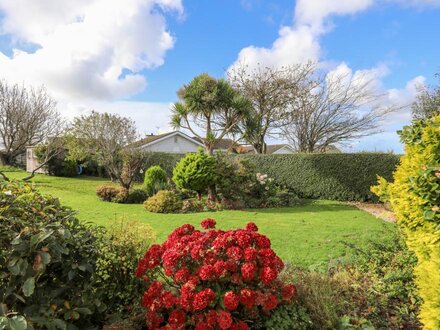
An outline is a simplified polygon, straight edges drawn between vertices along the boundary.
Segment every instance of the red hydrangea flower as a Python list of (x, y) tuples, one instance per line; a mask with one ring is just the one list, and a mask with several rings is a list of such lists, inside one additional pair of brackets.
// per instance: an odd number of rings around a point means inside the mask
[(261, 235), (259, 235), (256, 243), (257, 247), (262, 248), (260, 249), (266, 248), (270, 248), (271, 244), (270, 240), (265, 236)]
[(223, 299), (223, 303), (224, 305), (228, 310), (233, 311), (237, 309), (239, 302), (239, 298), (236, 294), (231, 291), (227, 291), (229, 292), (226, 292)]
[(239, 261), (241, 258), (243, 254), (241, 249), (240, 248), (236, 246), (232, 246), (227, 249), (227, 253), (226, 251), (228, 257), (236, 261)]
[[(188, 323), (195, 329), (202, 330), (227, 329), (234, 330), (248, 330), (247, 321), (252, 322), (260, 317), (267, 317), (271, 311), (281, 304), (291, 301), (297, 289), (292, 285), (284, 285), (277, 275), (284, 267), (283, 262), (270, 247), (270, 240), (257, 232), (258, 228), (251, 222), (243, 229), (224, 231), (215, 229), (215, 220), (206, 218), (202, 224), (202, 228), (210, 230), (197, 230), (191, 225), (184, 225), (174, 230), (163, 244), (151, 246), (139, 262), (135, 275), (144, 279), (147, 287), (142, 300), (142, 305), (146, 310), (146, 324), (149, 329), (183, 330)], [(165, 275), (170, 278), (166, 281), (153, 281)], [(260, 307), (265, 311), (262, 315)]]
[(236, 323), (235, 323), (231, 326), (230, 330), (248, 330), (249, 328), (249, 326), (244, 321), (240, 321)]
[(296, 291), (296, 287), (292, 284), (288, 285), (287, 285), (282, 288), (282, 297), (283, 299), (288, 301), (292, 299), (295, 295)]
[(186, 316), (184, 311), (180, 310), (175, 310), (171, 312), (168, 319), (168, 323), (173, 326), (183, 326), (185, 323)]
[(245, 229), (249, 231), (252, 231), (257, 232), (258, 230), (258, 229), (257, 225), (253, 222), (249, 222), (246, 226)]
[(205, 322), (198, 322), (195, 327), (195, 330), (214, 330), (214, 328), (210, 325)]
[(218, 324), (220, 329), (229, 329), (231, 326), (233, 322), (232, 317), (230, 313), (225, 311), (221, 311), (220, 313), (219, 311), (217, 318), (217, 322)]
[(248, 281), (253, 279), (255, 275), (255, 273), (257, 269), (256, 265), (252, 263), (247, 262), (241, 267), (241, 271), (243, 278), (243, 279)]
[(209, 325), (214, 326), (217, 322), (217, 312), (215, 310), (211, 309), (211, 311), (210, 309), (206, 315), (206, 320)]
[(252, 262), (252, 261), (256, 261), (258, 254), (258, 253), (254, 248), (250, 247), (249, 247), (244, 250), (244, 257), (245, 261)]
[(260, 275), (260, 277), (262, 281), (265, 285), (269, 285), (277, 278), (278, 274), (276, 270), (270, 267), (265, 267), (261, 270)]
[(188, 279), (190, 275), (188, 268), (184, 267), (183, 267), (175, 273), (174, 278), (176, 282), (185, 283)]
[(255, 305), (256, 293), (246, 288), (243, 289), (241, 289), (239, 295), (240, 296), (239, 301), (249, 309), (250, 309)]
[(276, 296), (272, 294), (269, 294), (265, 301), (263, 305), (263, 309), (266, 311), (268, 311), (272, 310), (276, 308), (278, 304), (278, 300)]
[(200, 278), (205, 281), (208, 281), (214, 278), (216, 273), (214, 267), (210, 265), (205, 265), (200, 268), (199, 273)]
[(215, 298), (216, 296), (213, 290), (209, 288), (206, 289), (198, 293), (194, 296), (193, 306), (194, 310), (202, 310), (206, 308)]
[(202, 228), (207, 229), (211, 229), (215, 228), (216, 224), (216, 221), (214, 219), (208, 218), (204, 220), (201, 223)]

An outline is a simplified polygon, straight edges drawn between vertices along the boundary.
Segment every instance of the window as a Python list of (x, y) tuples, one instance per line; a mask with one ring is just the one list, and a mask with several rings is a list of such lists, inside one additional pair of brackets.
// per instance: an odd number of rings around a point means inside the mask
[(176, 135), (174, 138), (174, 143), (178, 143), (178, 138)]
[(29, 149), (27, 153), (28, 159), (31, 159), (32, 155), (32, 151), (30, 150)]

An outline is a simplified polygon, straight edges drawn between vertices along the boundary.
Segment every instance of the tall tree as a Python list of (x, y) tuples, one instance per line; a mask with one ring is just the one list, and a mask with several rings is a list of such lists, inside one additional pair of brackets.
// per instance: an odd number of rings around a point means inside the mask
[(235, 130), (241, 140), (243, 140), (252, 145), (256, 153), (266, 153), (266, 138), (280, 135), (281, 129), (285, 126), (290, 115), (290, 106), (294, 101), (301, 87), (301, 85), (314, 70), (315, 64), (311, 63), (280, 67), (264, 67), (260, 65), (253, 69), (243, 64), (239, 64), (228, 71), (228, 80), (232, 86), (248, 99), (251, 101), (252, 106), (247, 116), (241, 120)]
[(353, 75), (349, 73), (323, 73), (315, 72), (302, 83), (300, 91), (291, 105), (290, 116), (287, 121), (287, 125), (283, 127), (283, 136), (295, 147), (298, 152), (324, 152), (331, 144), (343, 143), (353, 139), (368, 136), (380, 132), (380, 121), (389, 113), (396, 110), (395, 107), (386, 105), (381, 94), (375, 92), (374, 80), (362, 73)]
[[(413, 118), (418, 119), (431, 118), (435, 116), (440, 115), (440, 86), (420, 86), (417, 94), (416, 99), (412, 105), (412, 114)], [(435, 74), (440, 82), (440, 73)]]
[(69, 159), (80, 161), (88, 157), (94, 159), (99, 165), (104, 167), (110, 176), (120, 184), (124, 188), (128, 190), (131, 188), (135, 175), (141, 170), (144, 163), (144, 154), (133, 143), (137, 140), (138, 136), (134, 121), (128, 118), (122, 117), (118, 115), (106, 113), (100, 113), (94, 111), (89, 115), (84, 115), (74, 118), (72, 126), (69, 131), (68, 155)]
[(63, 121), (56, 109), (56, 101), (49, 95), (44, 87), (36, 88), (27, 88), (17, 84), (11, 85), (0, 79), (0, 161), (5, 165), (13, 164), (17, 156), (24, 153), (27, 145), (35, 145), (45, 141), (50, 137), (58, 136), (64, 127)]
[[(178, 91), (178, 95), (180, 102), (175, 103), (172, 108), (171, 124), (176, 128), (182, 128), (187, 129), (204, 144), (206, 152), (211, 155), (216, 142), (232, 132), (236, 127), (239, 121), (245, 117), (250, 107), (250, 102), (244, 97), (237, 92), (223, 79), (216, 79), (206, 74), (201, 74), (193, 79), (189, 84), (185, 85)], [(203, 133), (198, 133), (201, 129)]]

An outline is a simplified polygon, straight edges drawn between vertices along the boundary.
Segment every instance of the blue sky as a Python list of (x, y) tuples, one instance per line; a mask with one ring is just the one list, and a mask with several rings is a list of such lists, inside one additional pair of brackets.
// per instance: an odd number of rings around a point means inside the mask
[[(92, 110), (115, 112), (134, 118), (142, 133), (168, 131), (169, 105), (176, 100), (176, 90), (201, 72), (207, 72), (214, 76), (223, 77), (226, 69), (238, 61), (257, 62), (275, 66), (313, 60), (330, 70), (338, 70), (342, 67), (354, 74), (359, 71), (366, 72), (377, 81), (378, 88), (388, 96), (388, 101), (402, 105), (410, 103), (415, 96), (415, 86), (422, 83), (435, 84), (434, 74), (440, 71), (440, 46), (437, 41), (440, 28), (440, 0), (302, 0), (298, 1), (228, 0), (197, 1), (193, 0), (65, 0), (61, 2), (54, 0), (0, 0), (0, 71), (5, 80), (35, 85), (44, 84), (58, 101), (60, 111), (68, 118)], [(394, 114), (382, 124), (384, 133), (352, 142), (347, 151), (376, 150), (402, 152), (395, 130), (410, 121), (409, 108)]]

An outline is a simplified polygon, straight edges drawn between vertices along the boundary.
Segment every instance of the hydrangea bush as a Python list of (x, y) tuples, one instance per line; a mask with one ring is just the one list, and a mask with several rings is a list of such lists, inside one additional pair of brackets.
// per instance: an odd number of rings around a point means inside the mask
[(152, 245), (139, 262), (136, 275), (144, 278), (147, 288), (142, 300), (142, 305), (147, 309), (146, 320), (149, 329), (184, 329), (190, 327), (198, 330), (209, 329), (244, 329), (255, 328), (270, 316), (270, 312), (283, 304), (291, 303), (296, 293), (295, 285), (283, 283), (277, 276), (284, 266), (282, 261), (271, 248), (271, 242), (267, 237), (258, 233), (258, 228), (254, 223), (250, 223), (243, 229), (225, 231), (215, 229), (216, 222), (212, 219), (206, 219), (201, 224), (204, 230), (196, 230), (192, 225), (186, 224), (174, 230), (162, 245)]

